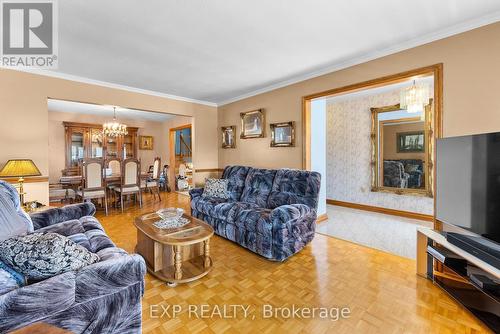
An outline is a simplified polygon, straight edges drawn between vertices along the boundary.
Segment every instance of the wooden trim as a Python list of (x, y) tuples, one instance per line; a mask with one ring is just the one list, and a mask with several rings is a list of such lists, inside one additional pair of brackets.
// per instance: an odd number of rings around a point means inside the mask
[(311, 114), (311, 100), (318, 98), (339, 95), (387, 85), (402, 82), (412, 78), (417, 78), (432, 75), (434, 76), (434, 106), (435, 138), (442, 138), (443, 114), (443, 103), (442, 99), (443, 93), (443, 63), (436, 64), (407, 71), (374, 79), (324, 91), (308, 95), (302, 97), (302, 121), (303, 125), (302, 129), (303, 137), (302, 144), (303, 142), (303, 169), (309, 170), (311, 162), (310, 160), (311, 130), (310, 118)]
[(311, 170), (311, 99), (302, 98), (302, 124), (303, 122), (302, 131), (302, 156), (303, 154), (302, 168), (306, 170)]
[[(192, 126), (191, 122), (187, 124), (172, 128), (169, 129), (169, 140), (170, 160), (169, 158), (170, 164), (169, 171), (170, 175), (169, 176), (169, 180), (171, 185), (171, 189), (176, 190), (175, 169), (176, 169), (175, 162), (176, 161), (175, 156), (175, 132), (178, 130), (189, 129), (187, 128), (191, 129), (191, 135), (193, 138)], [(193, 176), (193, 184), (194, 182), (194, 174)], [(196, 173), (197, 171), (198, 170), (193, 171)], [(193, 158), (193, 153), (192, 155), (192, 160)]]
[(312, 94), (303, 97), (303, 99), (308, 100), (324, 97), (337, 95), (348, 92), (354, 92), (370, 88), (375, 88), (389, 84), (392, 84), (405, 81), (409, 78), (416, 78), (434, 74), (436, 83), (435, 88), (435, 92), (439, 96), (435, 96), (436, 100), (440, 101), (441, 99), (442, 87), (440, 87), (442, 82), (442, 75), (443, 63), (432, 65), (382, 77), (361, 82)]
[(195, 172), (203, 173), (212, 172), (223, 172), (223, 169), (217, 168), (207, 168), (203, 169), (195, 169)]
[(325, 212), (325, 214), (319, 215), (317, 218), (316, 223), (318, 223), (328, 220), (328, 216)]
[(168, 129), (171, 131), (183, 130), (184, 129), (191, 128), (192, 124), (188, 124), (184, 125)]
[[(49, 177), (45, 176), (37, 176), (33, 177), (24, 177), (24, 183), (36, 183), (47, 182), (49, 181)], [(2, 180), (8, 182), (12, 184), (17, 184), (19, 179), (18, 177), (6, 177), (4, 178), (0, 178), (0, 180)]]
[(434, 216), (430, 215), (412, 212), (392, 209), (379, 207), (368, 205), (341, 201), (329, 199), (326, 199), (327, 204), (328, 204), (350, 208), (367, 211), (374, 212), (396, 216), (408, 218), (421, 220), (425, 221), (434, 222)]

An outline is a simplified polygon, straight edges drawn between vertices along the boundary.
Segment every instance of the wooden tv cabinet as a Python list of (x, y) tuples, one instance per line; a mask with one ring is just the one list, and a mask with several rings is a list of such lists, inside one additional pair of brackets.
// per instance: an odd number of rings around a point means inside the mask
[[(495, 333), (500, 333), (500, 294), (498, 289), (492, 290), (487, 290), (483, 289), (470, 278), (469, 274), (483, 275), (496, 280), (500, 280), (500, 270), (483, 261), (450, 243), (446, 240), (445, 236), (438, 232), (429, 228), (421, 227), (417, 227), (417, 274), (427, 279), (432, 280), (434, 284), (446, 291), (451, 297), (461, 304)], [(428, 247), (440, 250), (444, 253), (448, 253), (454, 256), (453, 261), (441, 262), (443, 260), (428, 252)]]

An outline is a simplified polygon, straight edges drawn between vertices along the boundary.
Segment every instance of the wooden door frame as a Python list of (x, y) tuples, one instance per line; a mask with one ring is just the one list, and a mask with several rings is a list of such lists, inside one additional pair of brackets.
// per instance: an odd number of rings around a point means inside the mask
[(302, 152), (302, 169), (311, 170), (311, 101), (315, 99), (326, 97), (331, 97), (364, 90), (388, 85), (403, 82), (409, 79), (414, 79), (431, 75), (434, 75), (434, 104), (435, 126), (435, 138), (442, 138), (442, 106), (443, 84), (443, 64), (440, 63), (428, 66), (366, 81), (307, 95), (302, 97), (302, 122), (303, 126), (302, 133), (303, 137)]
[[(303, 138), (302, 143), (302, 168), (306, 170), (311, 170), (311, 103), (314, 99), (330, 97), (341, 95), (402, 82), (412, 79), (433, 75), (434, 79), (434, 131), (433, 135), (435, 140), (443, 137), (443, 63), (436, 64), (407, 71), (374, 79), (341, 87), (328, 90), (308, 95), (302, 97), (302, 122), (303, 126), (302, 133)], [(433, 219), (435, 228), (440, 229), (439, 225), (434, 216)], [(436, 182), (433, 183), (433, 193), (436, 194)], [(433, 177), (436, 181), (436, 167), (433, 170)], [(434, 149), (433, 160), (436, 161), (436, 153)], [(436, 210), (436, 202), (434, 199), (434, 213)]]
[[(170, 164), (169, 173), (169, 180), (172, 191), (175, 191), (175, 136), (175, 132), (179, 130), (187, 129), (187, 128), (191, 129), (191, 143), (193, 143), (193, 134), (192, 123), (168, 129), (169, 131), (169, 153), (170, 155), (169, 160)], [(194, 167), (193, 169), (193, 178), (194, 176)], [(193, 153), (192, 158), (193, 160)]]

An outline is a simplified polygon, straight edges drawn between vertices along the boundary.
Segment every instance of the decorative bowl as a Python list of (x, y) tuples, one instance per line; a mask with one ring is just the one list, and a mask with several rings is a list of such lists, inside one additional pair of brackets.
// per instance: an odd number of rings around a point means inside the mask
[(167, 208), (161, 209), (157, 211), (156, 212), (161, 219), (165, 221), (175, 221), (179, 219), (183, 215), (184, 211), (182, 208), (178, 208), (170, 207), (171, 208)]

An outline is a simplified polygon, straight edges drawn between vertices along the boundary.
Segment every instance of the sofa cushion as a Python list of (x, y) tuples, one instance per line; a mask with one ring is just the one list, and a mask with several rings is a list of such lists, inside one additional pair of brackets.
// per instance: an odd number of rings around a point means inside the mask
[(68, 238), (56, 233), (42, 233), (36, 232), (25, 236), (20, 236), (8, 239), (0, 243), (0, 260), (26, 276), (29, 280), (42, 280), (69, 271), (76, 270), (85, 266), (99, 261), (98, 255), (92, 253), (85, 248), (76, 244)]
[(25, 285), (26, 284), (26, 280), (25, 276), (19, 273), (12, 268), (6, 265), (4, 262), (0, 261), (0, 295), (4, 294), (12, 290), (16, 289)]
[(272, 210), (264, 208), (252, 208), (254, 209), (241, 210), (235, 220), (236, 225), (246, 230), (262, 234), (272, 234), (272, 225), (271, 221), (270, 216)]
[(31, 218), (33, 222), (35, 230), (39, 229), (43, 227), (52, 225), (74, 219), (78, 219), (84, 216), (90, 216), (95, 214), (96, 210), (95, 205), (91, 202), (85, 202), (65, 206), (60, 208), (54, 208), (50, 209), (40, 212), (32, 213)]
[(216, 205), (221, 203), (228, 202), (226, 201), (228, 200), (215, 197), (198, 197), (194, 199), (193, 199), (191, 203), (191, 207), (202, 213), (206, 215), (213, 216), (213, 211)]
[(13, 237), (26, 234), (33, 231), (33, 224), (29, 216), (23, 210), (20, 205), (19, 195), (16, 189), (12, 185), (7, 182), (0, 180), (0, 241)]
[(297, 204), (304, 204), (314, 209), (317, 208), (321, 179), (321, 175), (316, 172), (287, 169), (281, 169), (277, 171), (267, 205), (268, 208), (273, 209), (282, 205)]
[(234, 222), (236, 218), (242, 210), (255, 208), (259, 208), (256, 204), (243, 202), (227, 202), (221, 203), (216, 205), (210, 212), (213, 217), (219, 219), (230, 222)]
[(215, 197), (224, 199), (228, 199), (229, 195), (227, 191), (228, 181), (230, 180), (226, 179), (220, 179), (208, 178), (210, 179), (206, 179), (204, 190), (202, 194), (202, 197)]
[(268, 169), (251, 169), (248, 174), (245, 183), (245, 187), (242, 194), (241, 199), (242, 202), (252, 203), (258, 205), (259, 207), (266, 208), (269, 195), (271, 191), (273, 186), (273, 182), (277, 171)]
[(222, 177), (223, 178), (228, 180), (227, 190), (229, 195), (230, 200), (235, 201), (239, 201), (241, 197), (243, 190), (245, 186), (245, 181), (249, 171), (252, 167), (240, 166), (227, 166), (224, 170)]
[(59, 234), (67, 237), (77, 244), (84, 247), (90, 251), (92, 250), (90, 243), (85, 233), (85, 230), (79, 220), (74, 219), (41, 228), (37, 230), (37, 232), (46, 233), (50, 232)]
[(89, 241), (90, 247), (90, 251), (96, 253), (104, 249), (109, 248), (115, 247), (115, 245), (108, 236), (105, 232), (104, 229), (100, 223), (95, 217), (91, 216), (84, 216), (79, 219), (85, 232), (84, 233)]

